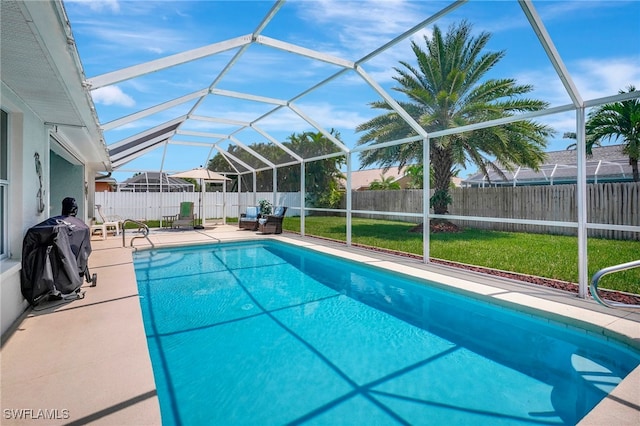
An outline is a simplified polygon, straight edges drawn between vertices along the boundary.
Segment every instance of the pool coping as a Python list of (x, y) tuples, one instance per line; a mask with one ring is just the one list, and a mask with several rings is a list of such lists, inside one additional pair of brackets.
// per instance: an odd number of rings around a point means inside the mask
[[(92, 238), (93, 251), (89, 264), (92, 273), (98, 273), (97, 287), (84, 287), (85, 298), (63, 305), (46, 306), (37, 311), (28, 310), (3, 340), (0, 356), (2, 377), (1, 394), (3, 424), (32, 424), (36, 415), (49, 415), (47, 424), (80, 424), (84, 423), (134, 425), (162, 423), (139, 303), (131, 249), (122, 247), (122, 237), (110, 237), (106, 240)], [(591, 300), (580, 299), (572, 293), (434, 264), (426, 264), (418, 260), (293, 234), (267, 235), (241, 230), (234, 226), (218, 225), (201, 231), (151, 232), (150, 238), (156, 246), (176, 246), (236, 241), (251, 239), (274, 239), (310, 249), (377, 266), (391, 271), (437, 282), (453, 290), (508, 306), (517, 305), (521, 311), (532, 313), (544, 312), (550, 319), (561, 317), (568, 321), (627, 344), (640, 349), (640, 313), (606, 308)], [(584, 425), (619, 424), (640, 424), (640, 370), (639, 366), (578, 424)], [(144, 240), (135, 240), (136, 247), (147, 249), (152, 247)], [(26, 416), (31, 409), (31, 419), (15, 419), (20, 409)]]

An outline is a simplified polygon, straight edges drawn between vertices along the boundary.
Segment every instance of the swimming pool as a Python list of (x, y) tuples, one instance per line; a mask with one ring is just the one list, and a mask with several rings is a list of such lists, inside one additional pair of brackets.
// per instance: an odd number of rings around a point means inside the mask
[(418, 280), (275, 241), (261, 241), (142, 251), (133, 255), (142, 310), (164, 424), (575, 424), (639, 363), (640, 354), (586, 332), (445, 291)]

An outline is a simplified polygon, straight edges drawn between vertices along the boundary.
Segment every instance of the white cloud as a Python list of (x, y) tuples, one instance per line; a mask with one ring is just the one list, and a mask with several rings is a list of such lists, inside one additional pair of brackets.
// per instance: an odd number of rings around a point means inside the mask
[(124, 53), (139, 51), (145, 51), (153, 53), (155, 55), (160, 55), (166, 52), (180, 51), (185, 49), (183, 34), (177, 32), (170, 28), (146, 27), (141, 23), (138, 28), (133, 29), (118, 23), (102, 24), (102, 26), (91, 26), (91, 35), (102, 43), (105, 48), (109, 47), (113, 50), (118, 50)]
[(627, 86), (632, 85), (640, 88), (640, 66), (636, 58), (635, 62), (632, 58), (601, 58), (597, 59), (585, 59), (577, 62), (576, 67), (578, 71), (574, 79), (577, 87), (582, 91), (584, 99), (593, 99), (617, 94), (619, 90), (626, 90)]
[(115, 13), (120, 12), (120, 7), (119, 0), (65, 0), (69, 3), (76, 3), (86, 5), (89, 9), (93, 11), (100, 12), (106, 9), (110, 10)]
[[(311, 22), (313, 26), (324, 25), (333, 29), (326, 33), (327, 38), (336, 35), (334, 40), (325, 42), (334, 46), (327, 49), (316, 46), (311, 47), (322, 51), (329, 52), (336, 49), (354, 51), (356, 55), (369, 53), (416, 24), (416, 8), (425, 6), (401, 0), (373, 1), (365, 3), (359, 1), (324, 0), (311, 2), (302, 2), (298, 13), (303, 20)], [(341, 56), (345, 53), (333, 53)]]
[(108, 86), (94, 90), (92, 94), (93, 99), (96, 104), (111, 105), (115, 105), (127, 107), (131, 107), (135, 105), (135, 102), (133, 98), (123, 92), (119, 87), (115, 86)]
[[(583, 100), (587, 101), (617, 94), (621, 90), (626, 90), (627, 86), (632, 85), (640, 88), (640, 68), (637, 57), (603, 58), (588, 58), (570, 62), (566, 64), (570, 77)], [(557, 74), (553, 68), (548, 67), (543, 69), (522, 73), (516, 76), (518, 83), (525, 84), (532, 84), (535, 89), (535, 97), (550, 102), (552, 106), (564, 105), (571, 102), (566, 90)]]

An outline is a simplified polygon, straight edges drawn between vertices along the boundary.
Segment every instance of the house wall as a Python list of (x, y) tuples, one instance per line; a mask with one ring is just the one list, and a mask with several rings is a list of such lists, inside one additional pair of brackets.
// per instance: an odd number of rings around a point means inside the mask
[(113, 192), (113, 188), (111, 184), (107, 182), (95, 182), (95, 192), (99, 193), (100, 192)]
[(84, 201), (84, 166), (69, 161), (53, 152), (50, 153), (50, 174), (49, 178), (50, 182), (50, 198), (51, 202), (50, 211), (50, 216), (55, 216), (61, 214), (62, 200), (67, 197), (71, 197), (75, 198), (78, 205), (78, 210), (77, 217), (85, 218), (86, 207)]
[[(75, 197), (79, 205), (79, 217), (86, 221), (87, 210), (93, 210), (93, 194), (84, 195), (85, 182), (89, 185), (94, 185), (95, 170), (91, 170), (76, 158), (73, 163), (53, 152), (50, 140), (53, 129), (49, 126), (6, 86), (2, 83), (0, 96), (1, 106), (9, 115), (8, 131), (9, 145), (8, 241), (9, 257), (0, 262), (0, 331), (3, 335), (29, 306), (21, 294), (20, 277), (23, 239), (28, 229), (52, 216), (59, 215), (61, 211), (61, 201), (66, 196)], [(39, 154), (41, 168), (44, 209), (40, 212), (38, 194), (40, 188), (40, 180), (36, 171), (35, 153)], [(66, 140), (63, 131), (55, 132), (56, 138)]]
[(49, 152), (48, 131), (42, 121), (10, 90), (2, 83), (1, 90), (1, 106), (9, 115), (8, 135), (9, 139), (9, 198), (8, 207), (9, 259), (2, 259), (0, 275), (0, 329), (3, 334), (28, 306), (21, 293), (20, 286), (20, 278), (22, 242), (26, 229), (46, 219), (49, 210), (48, 187), (45, 179), (43, 183), (45, 209), (39, 213), (37, 194), (40, 186), (35, 167), (34, 153), (39, 153), (43, 176), (49, 176)]

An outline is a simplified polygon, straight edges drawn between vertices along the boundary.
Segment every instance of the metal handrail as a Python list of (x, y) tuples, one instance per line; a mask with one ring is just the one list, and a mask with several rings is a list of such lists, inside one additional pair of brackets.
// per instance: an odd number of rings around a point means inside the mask
[(148, 235), (150, 231), (148, 226), (144, 223), (136, 220), (130, 219), (125, 219), (122, 223), (122, 246), (126, 248), (125, 233), (125, 223), (134, 223), (139, 226), (138, 230), (142, 229), (142, 235), (135, 236), (131, 239), (130, 243), (130, 247), (133, 247), (133, 241), (137, 238), (146, 238), (149, 243), (155, 248), (155, 246), (151, 240), (149, 239)]
[(590, 286), (591, 295), (596, 301), (605, 306), (612, 308), (620, 308), (622, 307), (627, 308), (640, 309), (640, 305), (606, 301), (599, 296), (598, 291), (598, 283), (601, 278), (606, 275), (612, 273), (630, 269), (640, 267), (640, 260), (638, 260), (629, 262), (605, 268), (601, 269), (593, 275)]

